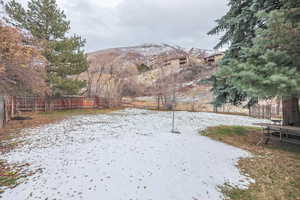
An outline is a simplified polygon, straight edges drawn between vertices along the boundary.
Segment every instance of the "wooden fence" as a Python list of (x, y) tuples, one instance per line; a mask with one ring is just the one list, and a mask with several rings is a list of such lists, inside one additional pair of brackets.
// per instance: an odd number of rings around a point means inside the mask
[(6, 96), (0, 96), (0, 128), (3, 128), (7, 122), (11, 119), (14, 114), (13, 104), (12, 99), (12, 97)]
[[(218, 109), (214, 110), (212, 105), (210, 104), (200, 104), (193, 107), (193, 104), (180, 105), (183, 104), (179, 102), (179, 103), (176, 104), (175, 110), (180, 111), (185, 111), (206, 112), (227, 113), (247, 115), (252, 117), (264, 119), (269, 119), (282, 118), (282, 107), (281, 103), (261, 105), (259, 104), (256, 105), (251, 107), (250, 110), (242, 106), (235, 106), (228, 104), (224, 105)], [(154, 110), (158, 110), (157, 102), (153, 102), (147, 101), (148, 102), (140, 101), (134, 101), (126, 100), (126, 99), (122, 102), (124, 107), (133, 108), (147, 109)], [(168, 110), (168, 107), (161, 105), (160, 108), (162, 110)]]
[[(10, 120), (18, 114), (22, 112), (44, 112), (60, 110), (79, 109), (90, 109), (94, 108), (115, 107), (122, 105), (122, 107), (134, 108), (149, 109), (157, 109), (155, 102), (152, 104), (139, 104), (134, 102), (123, 100), (123, 102), (113, 99), (107, 99), (96, 97), (89, 98), (85, 97), (59, 97), (61, 98), (45, 97), (30, 96), (18, 97), (7, 96), (1, 97), (0, 95), (0, 128), (2, 127)], [(271, 104), (267, 105), (255, 105), (250, 109), (248, 114), (253, 117), (267, 119), (278, 118), (282, 118), (282, 109), (281, 104)]]
[(13, 118), (18, 114), (22, 112), (44, 112), (61, 110), (80, 109), (85, 109), (102, 108), (106, 106), (105, 103), (110, 101), (106, 99), (102, 99), (98, 97), (89, 98), (85, 97), (61, 97), (57, 98), (49, 97), (44, 97), (30, 96), (18, 97), (6, 96), (4, 97), (0, 97), (0, 128), (2, 128), (7, 122)]
[(282, 118), (282, 105), (280, 104), (271, 104), (267, 105), (258, 105), (252, 106), (250, 110), (249, 111), (249, 115), (256, 118), (268, 119), (277, 118)]
[(102, 106), (100, 98), (96, 97), (92, 98), (82, 97), (62, 97), (58, 98), (46, 97), (14, 97), (12, 101), (14, 103), (15, 109), (18, 112), (35, 112), (40, 111), (45, 112), (59, 110), (78, 109), (82, 109), (97, 108)]
[(0, 96), (0, 127), (1, 129), (4, 125), (4, 117), (5, 113), (4, 108), (4, 97), (2, 96)]

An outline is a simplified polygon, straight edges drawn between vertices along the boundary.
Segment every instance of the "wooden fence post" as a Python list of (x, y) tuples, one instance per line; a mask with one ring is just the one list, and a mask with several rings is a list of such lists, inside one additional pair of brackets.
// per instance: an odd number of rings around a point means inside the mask
[(47, 112), (47, 97), (45, 97), (43, 98), (44, 108), (44, 112)]
[(9, 100), (11, 103), (10, 113), (10, 117), (13, 118), (15, 115), (15, 110), (14, 101), (14, 97), (13, 96), (9, 98)]
[(5, 106), (4, 97), (2, 96), (0, 96), (0, 128), (3, 128), (5, 124)]
[(36, 112), (36, 97), (33, 97), (33, 111)]

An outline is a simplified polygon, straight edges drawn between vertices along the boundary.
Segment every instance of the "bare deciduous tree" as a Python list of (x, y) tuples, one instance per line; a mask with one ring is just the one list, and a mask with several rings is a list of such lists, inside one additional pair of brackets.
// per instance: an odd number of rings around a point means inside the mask
[(154, 82), (152, 89), (152, 95), (156, 96), (157, 106), (158, 111), (161, 107), (169, 109), (172, 109), (174, 90), (176, 94), (176, 92), (180, 87), (180, 85), (182, 81), (182, 77), (179, 76), (179, 73), (176, 73), (173, 69), (167, 74), (165, 71), (164, 67), (161, 67), (158, 79)]
[(42, 57), (38, 47), (34, 46), (37, 45), (32, 37), (28, 37), (24, 35), (17, 29), (6, 25), (0, 21), (0, 91), (3, 93), (14, 94), (23, 92), (42, 94), (49, 93), (49, 89), (45, 80), (45, 71), (44, 67), (46, 62), (44, 58)]

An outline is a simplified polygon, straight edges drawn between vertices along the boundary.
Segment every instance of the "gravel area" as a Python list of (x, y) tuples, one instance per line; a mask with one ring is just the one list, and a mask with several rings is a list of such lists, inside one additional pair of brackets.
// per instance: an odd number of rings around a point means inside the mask
[(245, 188), (252, 180), (241, 174), (235, 165), (239, 158), (251, 156), (248, 152), (239, 149), (210, 139), (206, 137), (199, 135), (198, 131), (210, 126), (223, 125), (250, 125), (254, 123), (263, 121), (248, 117), (202, 113), (176, 112), (176, 127), (182, 134), (171, 134), (171, 122), (172, 116), (171, 112), (159, 112), (131, 109), (127, 109), (109, 114), (76, 116), (58, 123), (47, 125), (32, 129), (24, 129), (26, 137), (21, 139), (26, 143), (21, 147), (7, 154), (1, 156), (10, 163), (30, 163), (29, 170), (39, 172), (34, 175), (23, 179), (21, 184), (12, 189), (6, 188), (2, 196), (2, 200), (33, 200), (37, 199), (48, 200), (97, 200), (101, 199), (106, 200), (216, 200), (224, 199), (217, 186), (227, 182)]

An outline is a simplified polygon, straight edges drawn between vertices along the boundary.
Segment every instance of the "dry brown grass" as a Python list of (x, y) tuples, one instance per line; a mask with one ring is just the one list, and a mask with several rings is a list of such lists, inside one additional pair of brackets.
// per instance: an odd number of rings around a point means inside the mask
[(221, 187), (222, 190), (227, 198), (233, 200), (300, 200), (300, 147), (287, 144), (281, 144), (275, 143), (264, 146), (256, 146), (256, 143), (260, 140), (261, 131), (255, 128), (245, 127), (236, 127), (220, 126), (218, 127), (212, 127), (207, 129), (204, 134), (213, 139), (215, 139), (234, 146), (250, 151), (255, 156), (251, 158), (243, 158), (237, 163), (242, 173), (247, 174), (256, 180), (256, 183), (250, 185), (250, 187), (246, 190), (242, 190), (231, 186), (227, 184)]
[[(199, 104), (200, 103), (196, 103), (193, 107), (193, 103), (187, 102), (177, 102), (174, 110), (178, 111), (197, 112), (203, 112), (216, 113), (214, 112), (213, 112), (213, 108), (211, 104), (207, 103), (208, 104), (203, 103)], [(151, 101), (135, 100), (130, 103), (130, 105), (126, 104), (124, 104), (124, 107), (128, 107), (144, 109), (153, 110), (157, 110), (157, 102), (153, 101)], [(243, 112), (242, 111), (238, 112), (218, 112), (217, 114), (237, 115), (240, 116), (249, 116), (247, 112)], [(160, 111), (168, 111), (161, 103), (160, 107)]]
[(12, 188), (16, 186), (20, 183), (18, 180), (27, 176), (33, 175), (35, 173), (24, 170), (23, 170), (25, 166), (28, 166), (28, 164), (18, 165), (11, 166), (6, 163), (5, 161), (1, 160), (0, 161), (0, 199), (1, 197), (1, 193), (5, 192), (1, 189), (5, 188), (3, 187)]

